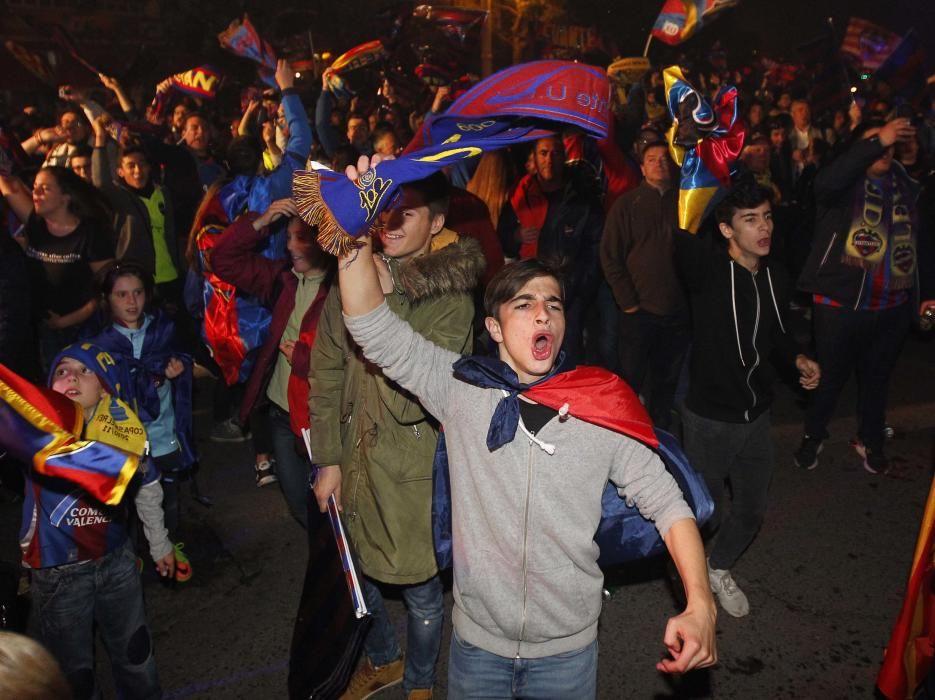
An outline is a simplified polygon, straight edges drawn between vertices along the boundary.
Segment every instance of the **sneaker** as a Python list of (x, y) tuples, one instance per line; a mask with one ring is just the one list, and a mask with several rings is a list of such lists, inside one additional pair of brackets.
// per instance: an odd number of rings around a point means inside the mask
[(274, 471), (274, 460), (264, 460), (255, 465), (256, 483), (257, 488), (276, 483), (278, 479)]
[(712, 592), (716, 594), (721, 606), (729, 615), (740, 618), (747, 615), (750, 609), (748, 598), (733, 580), (730, 570), (712, 569), (708, 563), (708, 574)]
[(400, 658), (383, 666), (373, 666), (369, 658), (365, 658), (361, 666), (352, 677), (348, 686), (340, 700), (363, 700), (370, 697), (381, 690), (401, 683), (404, 672), (404, 658)]
[(433, 692), (431, 688), (425, 689), (414, 689), (409, 692), (407, 696), (407, 700), (432, 700), (433, 696)]
[(247, 437), (239, 426), (231, 418), (221, 422), (215, 423), (212, 428), (209, 439), (215, 442), (242, 442), (248, 439)]
[(868, 473), (886, 475), (889, 470), (889, 464), (888, 460), (881, 450), (876, 451), (863, 445), (862, 443), (858, 443), (854, 448), (863, 459), (863, 467)]
[(795, 464), (799, 467), (808, 470), (814, 470), (818, 465), (818, 455), (823, 451), (823, 442), (817, 439), (805, 435), (799, 447), (793, 454)]
[(175, 575), (175, 581), (182, 583), (186, 582), (191, 579), (193, 574), (191, 565), (187, 556), (183, 551), (184, 547), (184, 543), (180, 542), (174, 545), (176, 562)]

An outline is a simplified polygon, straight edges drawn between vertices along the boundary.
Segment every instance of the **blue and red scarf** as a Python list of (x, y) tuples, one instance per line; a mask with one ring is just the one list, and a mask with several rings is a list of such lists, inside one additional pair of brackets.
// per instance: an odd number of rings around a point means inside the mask
[(343, 255), (355, 247), (355, 238), (368, 232), (378, 221), (378, 215), (394, 205), (402, 185), (429, 176), (445, 167), (492, 150), (549, 136), (564, 125), (575, 126), (594, 136), (603, 137), (608, 133), (610, 86), (605, 73), (587, 65), (564, 61), (538, 61), (512, 67), (491, 76), (464, 93), (446, 112), (428, 121), (401, 157), (383, 162), (368, 171), (355, 183), (342, 174), (329, 171), (296, 172), (293, 182), (293, 195), (303, 220), (318, 227), (321, 246), (332, 254)]

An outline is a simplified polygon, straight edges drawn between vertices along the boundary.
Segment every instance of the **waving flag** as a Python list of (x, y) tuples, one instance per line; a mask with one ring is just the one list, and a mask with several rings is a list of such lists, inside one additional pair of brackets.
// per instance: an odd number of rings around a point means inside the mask
[(666, 0), (651, 32), (653, 37), (669, 45), (676, 45), (682, 43), (701, 29), (704, 23), (709, 22), (723, 10), (738, 4), (740, 0)]
[(332, 63), (331, 68), (335, 73), (345, 73), (368, 66), (387, 58), (388, 54), (380, 40), (375, 40), (354, 47), (340, 56)]
[(426, 5), (419, 5), (413, 11), (412, 15), (433, 22), (446, 36), (457, 38), (460, 43), (464, 44), (469, 34), (483, 23), (488, 14), (486, 10), (471, 9), (459, 7)]
[(898, 46), (889, 56), (877, 71), (874, 77), (888, 85), (892, 91), (893, 95), (911, 102), (919, 96), (925, 86), (926, 78), (925, 68), (926, 58), (926, 52), (914, 29), (910, 29)]
[(860, 66), (872, 70), (879, 68), (894, 51), (900, 43), (901, 38), (898, 34), (858, 17), (852, 17), (849, 22), (841, 48), (842, 53), (854, 59)]
[(41, 54), (30, 50), (18, 43), (10, 40), (6, 40), (4, 45), (14, 58), (39, 80), (48, 85), (52, 86), (56, 85), (55, 72), (48, 59)]
[(80, 440), (85, 420), (81, 407), (63, 395), (50, 390), (37, 387), (0, 364), (0, 446), (16, 459), (26, 464), (31, 464), (37, 473), (47, 476), (65, 479), (77, 485), (98, 501), (110, 505), (119, 503), (138, 467), (140, 457), (97, 440)]
[(421, 148), (409, 151), (399, 158), (382, 162), (365, 173), (358, 182), (351, 182), (344, 174), (323, 170), (315, 172), (298, 171), (293, 178), (293, 196), (304, 221), (318, 227), (321, 246), (331, 254), (342, 255), (354, 247), (353, 239), (365, 233), (378, 222), (378, 214), (391, 207), (401, 185), (426, 177), (447, 166), (491, 150), (552, 135), (557, 128), (556, 123), (575, 125), (591, 135), (604, 138), (608, 131), (609, 84), (605, 73), (593, 67), (566, 61), (538, 61), (508, 68), (482, 81), (466, 92), (444, 113), (427, 122), (416, 140)]
[(693, 233), (697, 232), (700, 223), (719, 201), (730, 184), (731, 175), (743, 147), (745, 127), (738, 113), (738, 95), (735, 87), (725, 86), (718, 91), (713, 106), (687, 82), (678, 66), (671, 66), (663, 72), (668, 110), (674, 121), (667, 135), (672, 157), (681, 168), (679, 200), (679, 226)]
[(935, 575), (933, 568), (933, 547), (935, 543), (935, 480), (930, 487), (915, 550), (910, 575), (903, 604), (886, 649), (883, 663), (877, 678), (877, 686), (884, 696), (891, 700), (900, 700), (911, 697), (915, 689), (925, 678), (932, 664), (935, 645), (935, 596), (933, 590)]
[(217, 36), (222, 47), (241, 57), (247, 58), (259, 64), (258, 70), (260, 78), (271, 87), (277, 88), (274, 76), (278, 58), (269, 43), (262, 39), (245, 13), (243, 20), (234, 19), (228, 27)]

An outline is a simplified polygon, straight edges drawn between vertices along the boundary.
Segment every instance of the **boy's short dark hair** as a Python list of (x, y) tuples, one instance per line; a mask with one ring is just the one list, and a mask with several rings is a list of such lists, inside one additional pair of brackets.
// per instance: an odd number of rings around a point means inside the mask
[(80, 158), (84, 157), (88, 158), (92, 157), (93, 153), (93, 149), (86, 142), (81, 144), (77, 144), (72, 151), (70, 156), (72, 159), (77, 157)]
[(131, 155), (140, 154), (149, 161), (148, 155), (142, 145), (138, 143), (133, 142), (121, 147), (118, 152), (118, 158), (117, 160), (118, 166), (121, 166), (123, 159)]
[(734, 214), (741, 209), (753, 209), (764, 203), (772, 201), (772, 194), (769, 189), (757, 183), (751, 178), (744, 178), (735, 184), (729, 191), (725, 197), (717, 206), (715, 210), (715, 219), (718, 224), (724, 223), (730, 225)]
[(423, 203), (428, 206), (431, 217), (447, 214), (450, 198), (450, 186), (447, 177), (441, 172), (437, 172), (420, 180), (405, 183), (403, 187), (413, 190), (419, 194)]
[(496, 273), (487, 285), (484, 296), (484, 307), (486, 315), (499, 319), (498, 313), (500, 306), (516, 296), (525, 284), (534, 279), (540, 277), (552, 277), (558, 282), (563, 300), (565, 296), (563, 276), (557, 268), (536, 258), (530, 258), (506, 264), (500, 271)]

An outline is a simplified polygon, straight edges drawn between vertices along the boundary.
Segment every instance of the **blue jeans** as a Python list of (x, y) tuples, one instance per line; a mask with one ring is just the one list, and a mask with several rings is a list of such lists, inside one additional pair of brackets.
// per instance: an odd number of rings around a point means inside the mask
[(297, 450), (297, 439), (290, 427), (289, 415), (272, 402), (269, 407), (269, 421), (273, 450), (276, 460), (276, 474), (284, 497), (292, 515), (307, 530), (307, 510), (310, 491), (310, 463), (304, 455), (300, 455)]
[[(437, 574), (423, 583), (407, 586), (400, 586), (407, 609), (407, 651), (402, 691), (407, 694), (414, 689), (429, 689), (433, 687), (436, 675), (435, 668), (441, 645), (444, 611), (442, 584)], [(395, 630), (387, 614), (382, 595), (375, 582), (365, 577), (363, 583), (365, 599), (373, 617), (373, 621), (364, 644), (364, 650), (373, 665), (382, 666), (399, 659), (402, 654)]]
[(119, 698), (149, 699), (161, 697), (150, 630), (145, 617), (142, 588), (135, 555), (127, 545), (98, 560), (34, 570), (31, 585), (34, 613), (38, 619), (40, 638), (59, 663), (71, 687), (75, 700), (100, 696), (94, 676), (95, 623), (110, 658), (116, 690)]
[(494, 699), (555, 700), (588, 700), (596, 697), (598, 650), (597, 640), (578, 650), (535, 659), (502, 657), (483, 650), (464, 641), (453, 631), (450, 645), (448, 695), (449, 700), (464, 700), (476, 698)]

